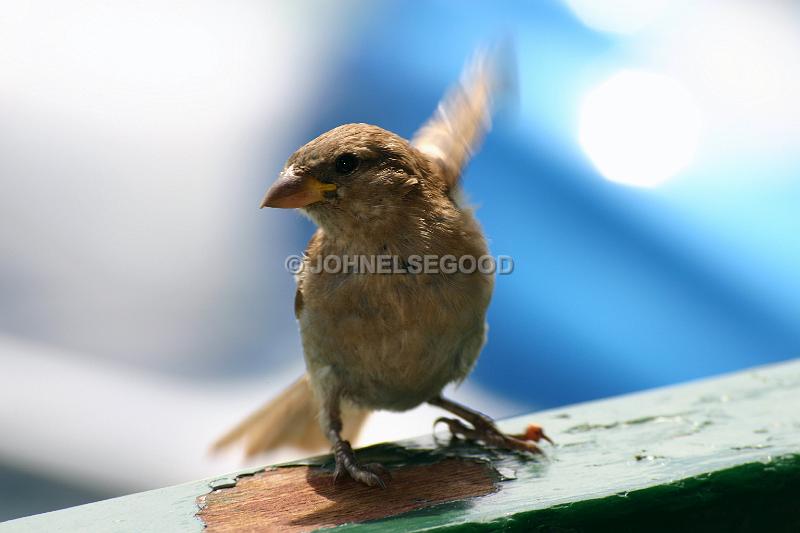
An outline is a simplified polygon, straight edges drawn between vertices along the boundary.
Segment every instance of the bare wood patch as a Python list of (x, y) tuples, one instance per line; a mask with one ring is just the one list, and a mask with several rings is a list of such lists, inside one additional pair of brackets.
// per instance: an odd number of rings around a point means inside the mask
[(488, 494), (496, 490), (497, 475), (488, 463), (459, 459), (446, 459), (435, 464), (407, 466), (392, 470), (393, 478), (385, 490), (371, 488), (356, 483), (349, 479), (343, 479), (333, 486), (331, 472), (305, 466), (278, 468), (240, 479), (235, 487), (216, 490), (200, 498), (202, 509), (198, 515), (204, 522), (209, 533), (286, 531), (292, 532), (309, 531), (318, 528), (383, 518), (442, 503), (456, 501)]

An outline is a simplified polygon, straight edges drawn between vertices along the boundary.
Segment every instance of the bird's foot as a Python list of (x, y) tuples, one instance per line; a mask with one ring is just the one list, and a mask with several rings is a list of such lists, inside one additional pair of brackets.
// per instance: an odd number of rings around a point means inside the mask
[(351, 446), (348, 441), (339, 441), (334, 447), (335, 469), (333, 479), (335, 484), (345, 472), (355, 481), (362, 483), (371, 487), (376, 487), (385, 488), (387, 482), (391, 479), (391, 475), (387, 469), (380, 464), (376, 463), (371, 463), (360, 465), (357, 461)]
[(526, 433), (518, 435), (509, 435), (501, 432), (491, 420), (485, 417), (476, 420), (474, 428), (468, 426), (461, 421), (453, 418), (440, 417), (433, 424), (445, 423), (453, 436), (482, 442), (487, 445), (499, 448), (539, 454), (544, 453), (535, 443), (542, 439), (552, 443), (539, 426), (530, 425)]
[(553, 445), (555, 444), (544, 432), (543, 428), (536, 424), (530, 423), (527, 428), (525, 432), (521, 434), (515, 434), (511, 435), (512, 437), (523, 440), (527, 440), (537, 442), (544, 440)]

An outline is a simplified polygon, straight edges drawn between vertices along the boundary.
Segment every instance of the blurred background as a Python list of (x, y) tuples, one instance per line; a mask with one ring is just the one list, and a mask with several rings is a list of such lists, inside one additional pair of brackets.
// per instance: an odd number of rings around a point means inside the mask
[[(490, 339), (474, 373), (454, 395), (493, 415), (503, 416), (650, 388), (796, 357), (800, 351), (800, 226), (797, 211), (800, 204), (800, 7), (793, 1), (544, 0), (535, 2), (380, 2), (143, 1), (125, 2), (33, 0), (3, 3), (0, 17), (0, 520), (227, 472), (242, 465), (239, 455), (207, 456), (210, 441), (303, 372), (301, 350), (292, 310), (294, 280), (283, 268), (284, 257), (302, 251), (313, 227), (295, 212), (257, 209), (259, 200), (293, 150), (325, 130), (346, 122), (371, 122), (408, 137), (431, 113), (476, 46), (501, 39), (514, 39), (518, 61), (519, 99), (500, 109), (491, 134), (466, 173), (465, 185), (496, 253), (514, 257), (515, 272), (499, 278), (490, 313)], [(362, 444), (429, 432), (436, 410), (424, 407), (405, 414), (378, 413), (368, 424)], [(257, 463), (296, 456), (286, 449)]]

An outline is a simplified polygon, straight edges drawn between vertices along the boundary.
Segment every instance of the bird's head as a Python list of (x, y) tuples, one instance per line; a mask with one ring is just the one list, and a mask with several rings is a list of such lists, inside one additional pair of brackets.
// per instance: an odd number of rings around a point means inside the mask
[(297, 150), (288, 160), (278, 179), (267, 192), (260, 207), (298, 208), (304, 211), (316, 222), (324, 227), (349, 225), (390, 219), (425, 194), (424, 189), (437, 189), (426, 177), (430, 174), (427, 160), (404, 139), (379, 127), (363, 124), (347, 124), (328, 131)]

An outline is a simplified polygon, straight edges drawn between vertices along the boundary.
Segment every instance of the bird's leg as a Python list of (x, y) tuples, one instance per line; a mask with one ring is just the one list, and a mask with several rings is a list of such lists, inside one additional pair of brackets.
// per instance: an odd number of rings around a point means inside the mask
[(436, 423), (442, 422), (447, 424), (453, 435), (463, 437), (467, 439), (481, 441), (491, 446), (534, 453), (542, 453), (540, 449), (534, 442), (543, 439), (553, 443), (538, 426), (530, 426), (525, 434), (519, 435), (508, 435), (501, 432), (496, 426), (491, 418), (484, 414), (442, 397), (438, 396), (428, 401), (428, 403), (444, 409), (462, 418), (471, 424), (472, 428), (468, 427), (457, 419), (443, 417), (436, 420)]
[(328, 438), (332, 445), (335, 462), (334, 484), (345, 471), (351, 478), (368, 486), (385, 488), (387, 482), (391, 477), (387, 469), (377, 463), (372, 463), (361, 465), (357, 462), (355, 455), (350, 443), (341, 437), (342, 425), (340, 410), (340, 403), (338, 397), (329, 402), (327, 408), (323, 408), (321, 415), (321, 422)]

